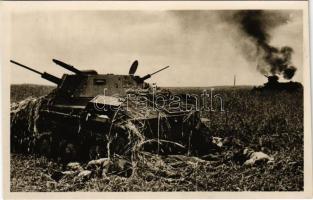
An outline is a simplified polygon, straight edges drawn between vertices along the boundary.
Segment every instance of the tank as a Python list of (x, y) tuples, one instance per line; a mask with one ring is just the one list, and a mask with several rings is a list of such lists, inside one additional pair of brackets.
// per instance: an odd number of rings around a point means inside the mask
[(53, 59), (54, 63), (70, 72), (59, 78), (45, 72), (40, 72), (13, 60), (11, 62), (38, 74), (43, 78), (55, 84), (56, 88), (49, 95), (36, 99), (30, 99), (11, 107), (11, 152), (24, 152), (40, 154), (60, 160), (64, 162), (89, 160), (116, 155), (122, 155), (129, 158), (137, 151), (147, 151), (160, 154), (203, 154), (209, 142), (208, 135), (200, 131), (202, 126), (199, 113), (188, 105), (181, 104), (173, 106), (171, 102), (172, 95), (169, 90), (160, 89), (155, 85), (151, 85), (144, 81), (157, 73), (168, 68), (169, 66), (163, 68), (155, 72), (142, 77), (135, 75), (138, 65), (138, 61), (133, 61), (128, 74), (124, 75), (108, 74), (99, 74), (94, 70), (83, 71), (61, 61)]
[(268, 81), (262, 87), (256, 88), (257, 91), (270, 92), (301, 92), (303, 91), (303, 87), (301, 83), (297, 82), (290, 81), (288, 82), (279, 82), (279, 77), (276, 75), (272, 75), (270, 76), (264, 75), (267, 79)]

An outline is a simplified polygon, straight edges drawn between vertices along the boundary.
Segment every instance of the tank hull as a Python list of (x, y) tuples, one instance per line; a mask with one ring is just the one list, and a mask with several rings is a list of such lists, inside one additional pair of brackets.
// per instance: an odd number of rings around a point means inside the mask
[[(115, 105), (115, 110), (100, 111), (95, 109), (94, 102), (89, 100), (82, 105), (67, 105), (53, 104), (51, 95), (37, 99), (26, 101), (20, 103), (28, 105), (23, 108), (20, 107), (11, 109), (11, 136), (12, 140), (11, 151), (15, 152), (17, 151), (40, 154), (57, 159), (64, 162), (89, 160), (109, 156), (115, 154), (131, 157), (134, 148), (160, 154), (183, 154), (193, 152), (197, 152), (197, 145), (193, 144), (195, 138), (199, 137), (199, 130), (195, 127), (199, 126), (199, 113), (195, 112), (177, 112), (167, 113), (161, 110), (157, 110), (149, 115), (147, 114), (143, 117), (138, 117), (139, 110), (132, 107), (128, 110), (121, 109), (125, 103), (119, 105)], [(30, 127), (24, 129), (20, 127), (27, 127), (31, 123)], [(144, 111), (146, 111), (153, 108), (151, 106)], [(24, 134), (18, 134), (21, 130)], [(21, 119), (19, 116), (25, 116)], [(31, 111), (36, 110), (36, 113)]]

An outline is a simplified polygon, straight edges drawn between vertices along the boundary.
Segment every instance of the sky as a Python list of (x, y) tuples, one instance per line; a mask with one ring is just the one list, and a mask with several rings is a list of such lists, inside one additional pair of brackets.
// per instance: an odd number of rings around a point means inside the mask
[[(166, 66), (171, 66), (147, 81), (162, 86), (182, 87), (187, 86), (199, 87), (204, 86), (232, 85), (235, 74), (237, 85), (260, 85), (266, 82), (266, 78), (256, 70), (258, 64), (247, 60), (240, 49), (241, 43), (245, 42), (245, 38), (238, 38), (238, 28), (225, 20), (224, 15), (228, 15), (230, 11), (216, 11), (212, 10), (192, 11), (106, 11), (102, 10), (96, 11), (14, 11), (11, 16), (11, 43), (10, 58), (40, 71), (44, 71), (60, 77), (65, 73), (71, 73), (52, 62), (53, 57), (75, 66), (80, 70), (93, 69), (101, 73), (127, 74), (130, 66), (134, 60), (139, 60), (139, 65), (136, 74), (143, 76)], [(292, 62), (298, 69), (292, 80), (302, 82), (303, 47), (302, 12), (288, 10), (289, 22), (270, 30), (271, 37), (270, 44), (279, 47), (288, 45), (294, 49)], [(53, 85), (36, 74), (11, 64), (11, 80), (13, 84), (25, 83)]]

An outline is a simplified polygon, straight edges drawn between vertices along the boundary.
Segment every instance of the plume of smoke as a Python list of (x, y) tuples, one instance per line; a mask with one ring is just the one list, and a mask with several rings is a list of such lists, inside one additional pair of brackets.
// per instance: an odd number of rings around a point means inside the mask
[(275, 28), (281, 25), (288, 23), (289, 19), (288, 13), (279, 12), (275, 11), (251, 10), (247, 10), (243, 11), (237, 11), (233, 12), (227, 17), (227, 21), (232, 23), (238, 27), (243, 38), (247, 39), (256, 47), (256, 51), (251, 51), (251, 48), (246, 48), (246, 44), (242, 45), (246, 58), (255, 60), (258, 63), (257, 68), (262, 74), (269, 75), (282, 75), (286, 79), (291, 79), (296, 71), (296, 67), (293, 66), (291, 60), (293, 51), (292, 47), (284, 46), (280, 48), (276, 47), (270, 45), (270, 31)]

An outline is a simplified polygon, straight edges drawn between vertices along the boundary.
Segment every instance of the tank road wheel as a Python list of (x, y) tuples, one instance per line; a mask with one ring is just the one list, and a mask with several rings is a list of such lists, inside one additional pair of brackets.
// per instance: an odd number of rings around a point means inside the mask
[(41, 135), (36, 144), (36, 148), (35, 148), (38, 154), (43, 155), (47, 157), (50, 157), (52, 152), (52, 138), (51, 133), (45, 133)]
[(75, 145), (71, 143), (66, 143), (62, 150), (62, 160), (64, 163), (73, 162), (71, 161), (76, 161), (78, 157), (77, 150)]
[(91, 145), (89, 149), (89, 155), (88, 153), (89, 159), (89, 160), (93, 160), (105, 157), (107, 156), (106, 148), (105, 144), (94, 144), (96, 145)]

